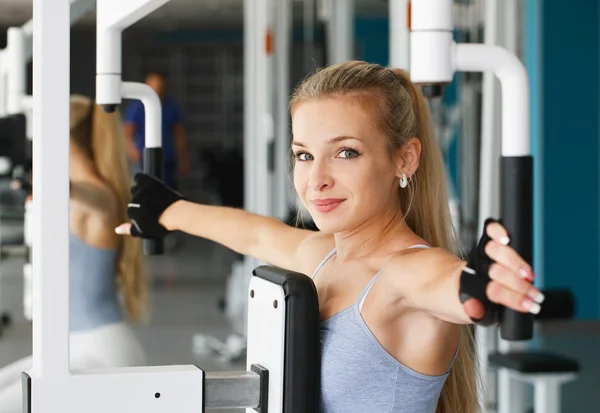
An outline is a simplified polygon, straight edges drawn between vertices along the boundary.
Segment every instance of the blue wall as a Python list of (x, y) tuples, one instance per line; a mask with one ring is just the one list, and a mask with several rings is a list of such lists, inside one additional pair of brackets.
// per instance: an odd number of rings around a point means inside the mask
[(389, 22), (387, 18), (359, 18), (355, 18), (355, 42), (356, 58), (361, 60), (386, 66), (388, 65), (389, 57)]
[(568, 287), (576, 294), (578, 319), (592, 319), (600, 317), (599, 232), (599, 123), (599, 35), (598, 26), (599, 12), (597, 0), (575, 0), (566, 7), (564, 2), (555, 0), (528, 0), (526, 24), (526, 61), (532, 85), (532, 130), (534, 154), (536, 158), (536, 199), (537, 205), (536, 240), (544, 239), (536, 245), (536, 271), (540, 274), (543, 288)]
[[(526, 0), (525, 37), (525, 62), (530, 77), (531, 93), (531, 132), (535, 166), (535, 250), (534, 265), (538, 279), (535, 283), (544, 288), (569, 287), (577, 297), (577, 319), (595, 319), (600, 317), (600, 216), (599, 193), (600, 126), (598, 120), (600, 113), (600, 64), (599, 0), (575, 0), (566, 7), (564, 1), (552, 0)], [(377, 18), (358, 18), (355, 23), (357, 58), (384, 65), (388, 64), (389, 26), (387, 19)], [(454, 157), (451, 152), (448, 156), (451, 174), (455, 173), (452, 163)]]

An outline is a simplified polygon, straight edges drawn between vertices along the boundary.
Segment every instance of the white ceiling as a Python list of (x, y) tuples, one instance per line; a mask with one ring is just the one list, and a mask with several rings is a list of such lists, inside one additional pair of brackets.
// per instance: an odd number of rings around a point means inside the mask
[[(241, 25), (243, 20), (243, 0), (170, 0), (169, 2), (138, 23), (136, 27), (147, 27), (173, 29), (180, 27), (193, 28), (200, 28), (222, 26)], [(32, 17), (32, 0), (0, 0), (0, 26), (21, 25)], [(357, 14), (386, 14), (388, 5), (386, 0), (355, 0)], [(302, 10), (302, 0), (292, 0), (294, 4), (294, 15), (301, 18)], [(96, 20), (93, 12), (87, 17), (79, 24), (92, 24)]]

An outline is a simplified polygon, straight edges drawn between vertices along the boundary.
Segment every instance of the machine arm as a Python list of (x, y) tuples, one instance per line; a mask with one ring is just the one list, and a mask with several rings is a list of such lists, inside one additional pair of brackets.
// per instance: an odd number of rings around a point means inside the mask
[[(501, 177), (501, 220), (511, 236), (511, 245), (527, 262), (532, 263), (533, 253), (533, 173), (529, 131), (529, 84), (526, 70), (518, 58), (508, 51), (498, 46), (481, 44), (456, 44), (453, 39), (453, 26), (452, 22), (453, 0), (413, 0), (411, 22), (410, 74), (413, 81), (422, 86), (423, 94), (430, 97), (440, 96), (444, 86), (451, 82), (456, 71), (493, 72), (501, 83), (502, 99), (502, 144)], [(518, 341), (531, 339), (533, 334), (533, 316), (505, 308), (502, 314), (500, 328), (502, 339)]]

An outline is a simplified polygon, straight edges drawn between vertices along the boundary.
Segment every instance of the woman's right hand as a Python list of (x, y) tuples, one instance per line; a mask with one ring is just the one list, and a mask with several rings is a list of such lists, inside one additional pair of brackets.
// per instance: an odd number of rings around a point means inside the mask
[(161, 224), (161, 219), (168, 208), (175, 203), (186, 198), (178, 192), (168, 187), (160, 180), (152, 176), (142, 173), (137, 173), (134, 178), (135, 184), (131, 190), (132, 197), (127, 209), (127, 213), (130, 223), (124, 223), (114, 230), (119, 234), (129, 234), (133, 236), (150, 239), (155, 239), (162, 238), (171, 231)]

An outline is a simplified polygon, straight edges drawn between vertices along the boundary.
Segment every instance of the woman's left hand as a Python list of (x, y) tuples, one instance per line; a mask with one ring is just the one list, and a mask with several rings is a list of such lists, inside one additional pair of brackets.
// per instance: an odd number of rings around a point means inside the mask
[[(506, 230), (499, 222), (490, 222), (486, 227), (485, 231), (489, 239), (484, 238), (483, 251), (494, 262), (489, 265), (488, 274), (491, 280), (486, 287), (486, 296), (489, 301), (521, 312), (539, 313), (544, 296), (539, 290), (532, 285), (535, 276), (530, 265), (509, 245), (510, 241)], [(463, 307), (468, 316), (475, 320), (482, 319), (486, 311), (485, 305), (479, 300), (472, 298), (463, 302)], [(463, 272), (475, 272), (473, 268), (469, 268), (470, 260)]]

